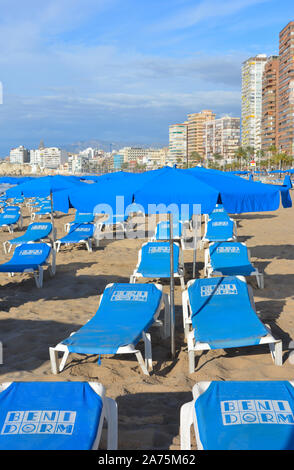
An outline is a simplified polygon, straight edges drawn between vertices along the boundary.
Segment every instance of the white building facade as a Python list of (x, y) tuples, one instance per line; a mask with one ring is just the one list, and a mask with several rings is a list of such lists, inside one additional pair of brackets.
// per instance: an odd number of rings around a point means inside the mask
[(176, 164), (185, 162), (187, 159), (187, 124), (175, 124), (169, 126), (169, 148), (166, 163), (171, 164)]
[(204, 124), (204, 144), (205, 158), (210, 158), (217, 154), (222, 156), (226, 161), (230, 162), (234, 160), (236, 151), (240, 145), (240, 118), (236, 117), (224, 116), (224, 117), (213, 120)]
[(10, 163), (17, 164), (29, 163), (30, 159), (30, 154), (28, 149), (24, 148), (24, 146), (19, 146), (19, 147), (11, 149), (10, 154)]
[(254, 147), (255, 152), (261, 149), (261, 130), (262, 108), (262, 81), (264, 68), (268, 57), (264, 54), (260, 54), (250, 58), (243, 63), (242, 68), (242, 138), (241, 143), (243, 148), (249, 146)]

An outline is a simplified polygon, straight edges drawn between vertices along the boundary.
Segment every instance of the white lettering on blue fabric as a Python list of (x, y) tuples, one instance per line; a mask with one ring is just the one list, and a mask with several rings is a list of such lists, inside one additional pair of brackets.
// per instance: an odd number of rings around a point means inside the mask
[(283, 424), (294, 425), (294, 416), (288, 401), (282, 400), (278, 400), (264, 399), (260, 400), (250, 399), (245, 399), (241, 400), (231, 400), (221, 401), (220, 404), (223, 425), (226, 426), (240, 424), (238, 425), (247, 424)]

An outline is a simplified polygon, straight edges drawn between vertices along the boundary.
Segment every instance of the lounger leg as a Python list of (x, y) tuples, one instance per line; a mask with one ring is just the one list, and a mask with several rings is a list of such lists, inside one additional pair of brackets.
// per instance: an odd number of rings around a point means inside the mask
[(88, 240), (86, 243), (87, 248), (89, 252), (92, 252), (92, 247), (91, 240)]
[(117, 403), (112, 398), (104, 397), (104, 403), (106, 410), (105, 415), (107, 422), (107, 450), (117, 450), (118, 442), (118, 418)]
[(262, 273), (257, 273), (256, 276), (257, 284), (260, 289), (264, 288), (264, 277)]
[(136, 283), (136, 276), (135, 275), (131, 275), (130, 278), (130, 283)]
[(272, 357), (275, 364), (275, 365), (280, 366), (282, 366), (282, 342), (281, 340), (274, 343), (269, 343), (269, 346)]
[(142, 355), (140, 351), (136, 351), (135, 354), (139, 364), (144, 374), (149, 376), (149, 373), (145, 365), (145, 363), (143, 359)]
[(187, 338), (188, 346), (188, 354), (189, 370), (189, 374), (194, 373), (195, 369), (195, 353), (193, 341), (194, 332), (192, 331), (191, 331)]
[(185, 285), (184, 276), (180, 276), (180, 282), (182, 290), (185, 290)]
[(180, 412), (180, 436), (181, 450), (191, 450), (191, 426), (193, 423), (193, 408), (194, 404), (193, 401), (182, 405)]
[(43, 270), (42, 266), (39, 266), (38, 275), (35, 271), (34, 274), (35, 280), (37, 288), (42, 288), (43, 284)]
[(53, 374), (57, 374), (63, 370), (64, 368), (69, 355), (69, 351), (68, 350), (64, 351), (62, 359), (60, 363), (59, 362), (58, 352), (55, 348), (49, 347), (49, 353), (51, 365), (51, 369)]
[(143, 332), (143, 337), (145, 349), (145, 364), (148, 371), (153, 369), (152, 360), (152, 352), (151, 341), (151, 337), (150, 333), (147, 333)]
[(190, 350), (188, 353), (189, 367), (189, 372), (190, 374), (194, 373), (195, 369), (195, 352), (194, 350)]
[(49, 354), (50, 358), (51, 368), (53, 374), (58, 374), (59, 372), (59, 366), (58, 351), (55, 350), (55, 348), (49, 347)]
[(10, 242), (6, 241), (2, 243), (4, 244), (3, 245), (4, 253), (7, 254), (7, 244)]

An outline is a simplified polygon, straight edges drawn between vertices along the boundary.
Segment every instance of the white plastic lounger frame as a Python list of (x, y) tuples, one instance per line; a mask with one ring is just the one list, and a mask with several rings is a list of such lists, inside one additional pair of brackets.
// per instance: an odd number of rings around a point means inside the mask
[[(195, 370), (195, 355), (196, 351), (210, 350), (211, 346), (207, 343), (195, 341), (194, 333), (194, 329), (190, 331), (192, 323), (191, 318), (191, 313), (192, 313), (188, 294), (188, 290), (185, 290), (182, 295), (183, 323), (185, 335), (188, 345), (189, 369), (189, 373), (193, 373)], [(270, 352), (275, 365), (282, 366), (282, 340), (273, 338), (269, 325), (264, 325), (268, 333), (266, 336), (260, 338), (260, 342), (257, 346), (265, 344), (269, 345)], [(251, 305), (256, 313), (256, 310), (251, 286), (248, 284), (248, 292), (250, 297)], [(235, 276), (241, 281), (246, 283), (246, 280), (244, 276)], [(187, 288), (195, 281), (192, 280), (187, 283)]]
[[(48, 212), (41, 214), (40, 214), (37, 212), (32, 212), (31, 215), (31, 220), (33, 221), (35, 220), (37, 215), (39, 216), (39, 219), (43, 218), (41, 217), (45, 215), (47, 216), (51, 216), (51, 209), (52, 208), (48, 209)], [(54, 210), (52, 213), (53, 217), (55, 214)], [(41, 207), (40, 210), (42, 209)]]
[(91, 252), (92, 252), (92, 243), (91, 239), (85, 240), (87, 239), (82, 239), (73, 243), (63, 243), (59, 240), (58, 239), (55, 243), (55, 248), (57, 253), (58, 252), (60, 251), (61, 244), (64, 244), (65, 246), (69, 246), (73, 244), (85, 243), (83, 244), (85, 244), (88, 251)]
[[(35, 280), (37, 288), (42, 288), (43, 286), (43, 280), (44, 266), (47, 266), (50, 276), (52, 277), (55, 275), (56, 271), (56, 253), (55, 249), (51, 247), (51, 245), (47, 243), (47, 245), (49, 245), (51, 249), (50, 254), (47, 261), (43, 265), (38, 267), (38, 270), (34, 270), (30, 268), (24, 270), (23, 273), (33, 273)], [(11, 278), (14, 274), (13, 272), (9, 272), (11, 273), (8, 273)], [(51, 263), (49, 260), (51, 257)]]
[(207, 390), (211, 382), (207, 381), (203, 381), (195, 384), (192, 390), (193, 400), (182, 405), (180, 412), (180, 440), (181, 450), (191, 450), (191, 426), (194, 425), (194, 429), (195, 435), (196, 440), (197, 450), (203, 450), (203, 446), (201, 442), (200, 437), (195, 409), (195, 403), (198, 398)]
[[(205, 232), (200, 242), (199, 247), (202, 250), (206, 242), (209, 243), (216, 242), (219, 240), (210, 240), (206, 238), (207, 230), (207, 221), (205, 224)], [(229, 220), (233, 221), (234, 222), (233, 227), (233, 237), (224, 241), (237, 241), (237, 225), (236, 221), (230, 218)]]
[(54, 244), (57, 253), (58, 251), (59, 253), (61, 245), (64, 244), (65, 246), (69, 246), (73, 244), (85, 243), (83, 244), (85, 244), (88, 251), (91, 252), (92, 252), (92, 245), (93, 241), (95, 245), (97, 248), (99, 245), (99, 237), (98, 239), (99, 231), (96, 225), (93, 236), (87, 239), (82, 239), (78, 241), (66, 243), (61, 242), (61, 240), (56, 240)]
[[(222, 273), (218, 271), (214, 271), (210, 263), (210, 259), (209, 248), (206, 248), (204, 252), (204, 276), (209, 278), (213, 276), (214, 275), (219, 276), (223, 276), (223, 274)], [(257, 268), (253, 268), (256, 269), (249, 275), (251, 276), (255, 276), (256, 278), (258, 288), (264, 288), (264, 277), (263, 273), (260, 273)], [(251, 258), (250, 249), (246, 247), (246, 244), (242, 242), (241, 244), (247, 248), (248, 258), (248, 259), (251, 263)]]
[[(127, 225), (127, 221), (123, 221), (115, 222), (112, 224), (106, 224), (106, 223), (108, 219), (106, 219), (102, 221), (100, 223), (98, 219), (97, 226), (98, 229), (101, 233), (105, 228), (106, 226), (111, 227), (113, 230), (114, 226), (116, 228), (121, 227), (124, 233), (126, 232)], [(119, 217), (119, 215), (112, 215), (113, 219), (116, 219), (114, 218)]]
[[(107, 450), (117, 450), (118, 442), (118, 415), (117, 404), (115, 400), (105, 396), (105, 387), (101, 383), (97, 382), (88, 382), (88, 383), (95, 393), (101, 397), (103, 404), (101, 415), (95, 439), (91, 450), (97, 450), (99, 447), (104, 421), (105, 419), (107, 423)], [(5, 382), (0, 384), (0, 392), (2, 392), (10, 386), (11, 382)]]
[[(180, 246), (180, 253), (179, 258), (180, 256), (179, 265), (179, 273), (174, 273), (174, 277), (180, 279), (181, 287), (183, 291), (185, 289), (184, 272), (184, 258), (182, 250)], [(145, 242), (142, 246), (140, 250), (139, 249), (138, 261), (137, 265), (133, 273), (130, 277), (130, 283), (135, 283), (138, 278), (148, 277), (142, 275), (138, 270), (139, 267), (141, 262), (142, 254), (142, 247), (149, 243), (150, 242)]]
[[(133, 344), (126, 345), (119, 348), (115, 354), (135, 354), (139, 364), (144, 374), (149, 376), (149, 371), (153, 370), (152, 357), (151, 334), (143, 331), (142, 338), (144, 342), (145, 354), (145, 361), (143, 358), (140, 350), (136, 349)], [(154, 317), (155, 320), (152, 326), (159, 326), (161, 329), (161, 334), (162, 338), (166, 338), (170, 336), (170, 315), (169, 298), (168, 294), (163, 293), (161, 285), (155, 284), (156, 287), (162, 292), (162, 299)], [(49, 347), (49, 352), (52, 374), (59, 374), (64, 368), (70, 353), (67, 346), (60, 343), (53, 347)], [(158, 318), (163, 307), (164, 309), (164, 318), (163, 322)], [(60, 362), (58, 353), (64, 353)], [(114, 284), (110, 284), (105, 287), (110, 287)], [(102, 295), (99, 304), (100, 306), (103, 294)]]
[(1, 228), (7, 227), (7, 228), (10, 234), (14, 232), (14, 228), (17, 226), (19, 230), (22, 230), (23, 224), (23, 218), (21, 213), (20, 216), (17, 222), (13, 224), (5, 224), (1, 225)]
[[(10, 243), (10, 240), (7, 240), (3, 242), (3, 249), (5, 254), (9, 254), (10, 253), (13, 246), (15, 247), (19, 246), (23, 243), (35, 243), (35, 241), (31, 241), (21, 242), (17, 244), (14, 244)], [(48, 239), (49, 237), (50, 242), (54, 248), (54, 244), (56, 239), (56, 235), (57, 231), (55, 227), (52, 230), (52, 240), (49, 233), (48, 237), (41, 238), (37, 241), (46, 243), (45, 239)]]

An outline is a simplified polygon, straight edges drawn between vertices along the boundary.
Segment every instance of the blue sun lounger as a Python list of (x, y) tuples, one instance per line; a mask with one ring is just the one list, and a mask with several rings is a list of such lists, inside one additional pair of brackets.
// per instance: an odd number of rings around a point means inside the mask
[[(169, 240), (170, 238), (170, 222), (168, 221), (162, 221), (157, 224), (156, 229), (154, 234), (151, 238), (150, 240), (153, 241), (160, 241)], [(182, 250), (184, 247), (185, 225), (180, 221), (174, 221), (172, 225), (173, 227), (173, 239), (175, 240), (179, 240), (181, 244)]]
[(254, 275), (256, 277), (258, 288), (264, 288), (264, 275), (258, 271), (258, 269), (253, 266), (250, 260), (250, 252), (245, 243), (233, 242), (219, 242), (217, 243), (211, 243), (205, 252), (204, 275), (210, 277), (214, 275), (218, 276), (235, 275), (250, 276)]
[(98, 220), (97, 226), (100, 232), (101, 232), (107, 228), (116, 228), (116, 229), (120, 226), (124, 233), (126, 230), (126, 223), (128, 218), (128, 214), (121, 214), (123, 215), (117, 214), (110, 214), (106, 220), (102, 220), (100, 223)]
[(13, 204), (23, 204), (25, 200), (24, 197), (17, 197), (13, 199)]
[(37, 216), (40, 218), (45, 215), (46, 216), (51, 216), (52, 211), (51, 208), (51, 204), (45, 203), (47, 204), (42, 205), (38, 211), (34, 212), (31, 213), (31, 219), (34, 220), (36, 219), (36, 215)]
[[(158, 325), (162, 327), (162, 337), (168, 337), (170, 328), (168, 296), (162, 292), (162, 286), (151, 284), (139, 284), (118, 283), (107, 285), (101, 298), (98, 310), (93, 318), (86, 323), (81, 329), (71, 335), (55, 347), (49, 347), (52, 372), (56, 374), (62, 371), (70, 353), (106, 355), (125, 354), (135, 354), (143, 373), (147, 375), (152, 368), (151, 337), (147, 332), (152, 325)], [(142, 338), (145, 345), (145, 362), (140, 351), (135, 347)], [(164, 304), (164, 317), (163, 321), (158, 317)], [(58, 353), (64, 353), (59, 365)]]
[(75, 224), (80, 224), (93, 223), (95, 219), (95, 215), (92, 213), (84, 213), (76, 211), (75, 217), (73, 221), (69, 223), (66, 223), (64, 226), (66, 232), (69, 232), (71, 226), (72, 226)]
[(7, 227), (9, 232), (13, 233), (15, 226), (17, 225), (20, 230), (22, 227), (22, 216), (20, 211), (14, 210), (7, 210), (7, 208), (6, 207), (4, 212), (0, 214), (0, 227)]
[(84, 243), (89, 251), (92, 251), (92, 240), (94, 237), (96, 226), (90, 223), (82, 223), (80, 224), (74, 224), (72, 225), (68, 234), (55, 242), (56, 251), (59, 252), (61, 244), (67, 244), (65, 245)]
[(205, 218), (206, 222), (209, 220), (225, 220), (229, 218), (229, 216), (227, 212), (222, 204), (217, 204), (211, 213), (208, 214), (207, 213)]
[[(7, 262), (0, 265), (0, 272), (12, 274), (17, 273), (33, 273), (37, 287), (40, 288), (43, 286), (43, 268), (48, 265), (50, 276), (55, 275), (56, 266), (55, 261), (55, 251), (49, 244), (43, 243), (26, 243), (16, 247), (12, 258)], [(51, 256), (51, 263), (49, 260)]]
[(117, 405), (115, 401), (105, 396), (105, 388), (99, 382), (80, 382), (76, 381), (62, 382), (16, 382), (0, 384), (0, 450), (91, 450), (99, 447), (104, 419), (107, 423), (107, 450), (117, 450), (118, 419), (117, 414)]
[(24, 235), (10, 240), (6, 240), (3, 244), (4, 250), (5, 253), (9, 253), (13, 245), (17, 246), (26, 243), (30, 243), (42, 241), (50, 236), (52, 232), (52, 223), (48, 222), (36, 222), (30, 224), (27, 229)]
[(232, 241), (236, 240), (236, 222), (232, 219), (227, 218), (218, 220), (212, 219), (208, 220), (206, 226), (205, 233), (201, 241), (200, 247), (202, 248), (206, 242), (211, 243), (209, 242), (228, 241)]
[[(138, 263), (133, 273), (130, 278), (130, 283), (135, 283), (138, 278), (170, 278), (170, 246), (169, 242), (148, 242), (143, 244), (139, 252), (139, 256)], [(174, 242), (173, 244), (174, 260), (174, 277), (180, 278), (181, 288), (185, 289), (184, 276), (184, 266), (183, 253), (178, 243)]]
[(4, 212), (9, 213), (20, 213), (20, 208), (18, 206), (8, 205), (7, 205)]
[(180, 428), (181, 450), (191, 450), (191, 426), (193, 426), (198, 450), (294, 450), (294, 382), (277, 380), (275, 381), (217, 381), (196, 383), (192, 390), (193, 400), (182, 405), (180, 415)]
[(189, 366), (189, 372), (193, 373), (195, 369), (195, 352), (204, 350), (215, 349), (237, 348), (245, 346), (255, 346), (265, 344), (269, 344), (271, 354), (276, 365), (282, 365), (282, 341), (274, 338), (271, 333), (270, 329), (261, 322), (256, 313), (251, 288), (247, 284), (245, 278), (241, 276), (228, 276), (224, 277), (192, 280), (188, 284), (188, 289), (184, 292), (182, 297), (184, 329), (188, 344)]

